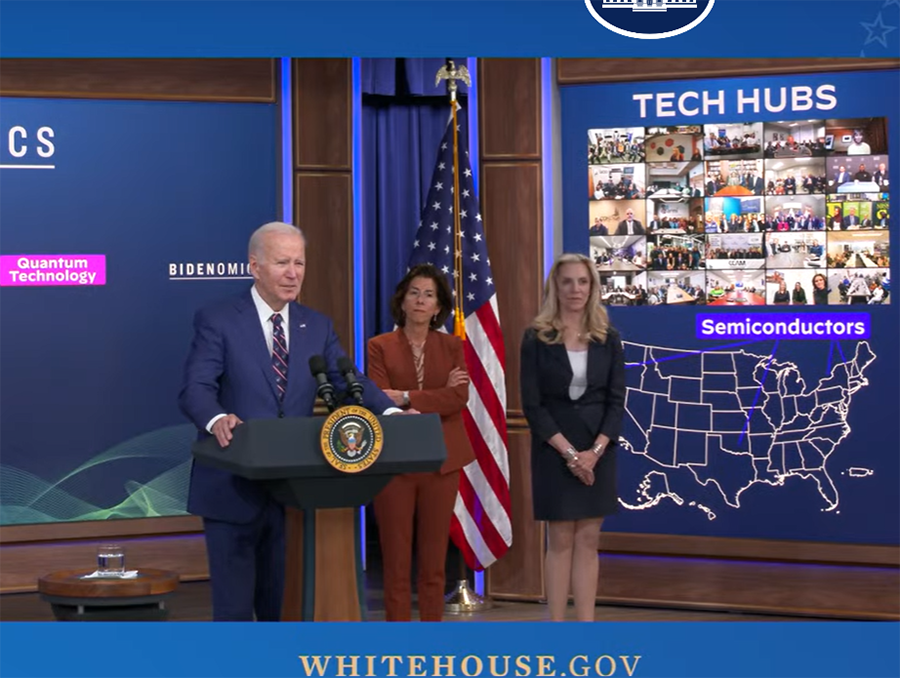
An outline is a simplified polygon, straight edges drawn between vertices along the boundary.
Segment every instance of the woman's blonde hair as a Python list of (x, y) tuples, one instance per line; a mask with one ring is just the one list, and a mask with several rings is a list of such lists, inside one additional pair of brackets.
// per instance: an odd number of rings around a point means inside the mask
[(600, 284), (598, 274), (591, 260), (585, 255), (565, 252), (556, 259), (545, 282), (541, 309), (531, 325), (537, 332), (538, 339), (551, 345), (564, 342), (563, 332), (564, 326), (560, 316), (557, 279), (560, 267), (567, 264), (583, 264), (589, 272), (591, 288), (583, 319), (583, 328), (588, 334), (590, 339), (605, 343), (609, 326), (608, 311), (600, 304)]

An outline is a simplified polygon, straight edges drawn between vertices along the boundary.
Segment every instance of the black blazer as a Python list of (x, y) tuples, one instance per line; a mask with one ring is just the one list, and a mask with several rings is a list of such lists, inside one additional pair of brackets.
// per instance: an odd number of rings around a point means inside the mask
[(613, 444), (617, 443), (621, 431), (626, 393), (624, 352), (619, 334), (610, 326), (605, 344), (591, 342), (588, 348), (587, 389), (579, 399), (574, 401), (569, 398), (569, 388), (572, 378), (572, 370), (564, 344), (547, 344), (539, 340), (534, 329), (526, 330), (521, 347), (521, 374), (520, 379), (523, 411), (531, 429), (533, 448), (543, 445), (556, 433), (562, 432), (578, 450), (590, 449), (599, 433), (604, 433)]

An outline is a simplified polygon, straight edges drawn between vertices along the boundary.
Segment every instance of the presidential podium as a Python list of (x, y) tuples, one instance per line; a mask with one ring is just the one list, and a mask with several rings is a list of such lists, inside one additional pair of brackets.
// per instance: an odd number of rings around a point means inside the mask
[(319, 439), (326, 417), (286, 418), (248, 421), (234, 429), (234, 436), (228, 448), (222, 449), (212, 437), (193, 444), (194, 460), (263, 484), (272, 497), (286, 507), (287, 538), (285, 599), (282, 620), (287, 621), (359, 621), (365, 619), (364, 581), (362, 564), (360, 507), (368, 503), (396, 474), (437, 471), (447, 457), (439, 414), (415, 415), (377, 417), (383, 431), (383, 446), (379, 457), (365, 470), (352, 473), (337, 470), (326, 461)]

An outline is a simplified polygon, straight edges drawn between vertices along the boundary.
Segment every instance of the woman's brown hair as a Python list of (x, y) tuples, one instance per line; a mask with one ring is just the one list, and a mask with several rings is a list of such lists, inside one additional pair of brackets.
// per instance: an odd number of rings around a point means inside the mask
[(400, 327), (405, 326), (406, 317), (402, 309), (403, 301), (409, 289), (411, 282), (416, 278), (427, 278), (434, 281), (437, 294), (439, 309), (435, 316), (430, 320), (430, 329), (437, 329), (443, 325), (450, 314), (453, 305), (452, 294), (446, 276), (431, 264), (420, 264), (410, 269), (405, 276), (398, 284), (390, 304), (391, 314), (396, 324)]

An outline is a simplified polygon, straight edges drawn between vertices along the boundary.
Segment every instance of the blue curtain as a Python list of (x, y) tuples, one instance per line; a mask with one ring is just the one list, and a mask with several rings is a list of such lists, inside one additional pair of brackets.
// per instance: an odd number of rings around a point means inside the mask
[[(435, 75), (446, 60), (434, 59), (362, 59), (361, 67), (363, 97), (362, 144), (362, 213), (365, 250), (365, 336), (370, 337), (391, 330), (390, 300), (397, 284), (405, 273), (420, 215), (437, 158), (438, 147), (449, 119), (450, 110), (445, 81), (435, 87)], [(467, 90), (464, 83), (460, 83), (459, 98), (465, 111)], [(454, 59), (457, 66), (467, 64), (464, 59)]]

